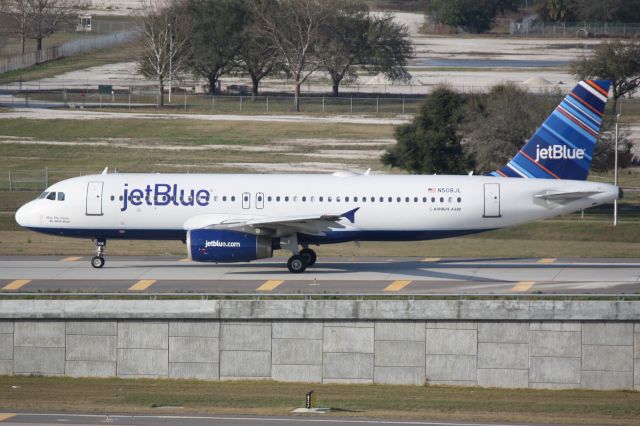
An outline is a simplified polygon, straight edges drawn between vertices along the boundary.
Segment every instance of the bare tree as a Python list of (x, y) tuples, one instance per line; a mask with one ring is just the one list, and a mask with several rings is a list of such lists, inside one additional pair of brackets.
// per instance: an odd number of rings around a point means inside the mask
[(73, 23), (78, 9), (84, 4), (79, 0), (26, 0), (27, 10), (27, 38), (36, 40), (37, 46), (37, 51), (42, 51), (42, 40), (59, 31), (65, 23)]
[(8, 19), (8, 34), (16, 35), (20, 38), (21, 54), (25, 54), (25, 44), (28, 33), (29, 13), (31, 0), (0, 0), (0, 8), (6, 15)]
[(330, 16), (331, 9), (327, 2), (320, 0), (283, 0), (277, 1), (263, 0), (252, 3), (256, 17), (261, 23), (260, 27), (263, 35), (270, 39), (287, 73), (293, 78), (295, 87), (294, 110), (299, 111), (299, 99), (301, 86), (321, 65), (318, 52), (321, 48), (320, 37), (325, 20)]
[(139, 42), (138, 71), (146, 77), (156, 79), (158, 83), (158, 91), (159, 107), (164, 107), (164, 86), (167, 79), (172, 78), (186, 69), (191, 26), (185, 3), (178, 0), (160, 0), (146, 2), (139, 18), (143, 32)]

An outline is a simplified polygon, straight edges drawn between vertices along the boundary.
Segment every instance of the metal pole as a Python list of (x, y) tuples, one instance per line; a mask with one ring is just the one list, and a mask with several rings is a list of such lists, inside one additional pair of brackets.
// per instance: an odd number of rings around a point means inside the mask
[(186, 112), (187, 108), (187, 95), (185, 90), (184, 97), (184, 109)]
[(12, 192), (12, 179), (11, 172), (10, 169), (8, 173), (9, 181), (9, 191)]
[(267, 95), (266, 102), (266, 110), (268, 114), (269, 111), (269, 98)]
[(242, 112), (242, 104), (243, 98), (244, 97), (240, 96), (239, 107), (239, 112)]
[(45, 167), (45, 189), (48, 188), (49, 185), (48, 184), (49, 177), (48, 176), (48, 167)]
[[(618, 123), (620, 114), (616, 114), (615, 135), (614, 168), (614, 185), (617, 186), (618, 184), (618, 134), (619, 136), (618, 129)], [(617, 226), (617, 212), (618, 214), (617, 198), (614, 202), (614, 213), (613, 226)]]
[(212, 112), (215, 113), (215, 95), (212, 95)]
[(350, 98), (350, 111), (352, 114), (353, 110), (353, 98)]
[(402, 101), (402, 112), (404, 115), (405, 111), (405, 99), (403, 96)]
[(325, 98), (323, 95), (322, 100), (322, 112), (325, 113)]
[(169, 103), (171, 103), (172, 89), (172, 31), (171, 22), (167, 25), (169, 26), (170, 50), (169, 56), (170, 68), (169, 73), (170, 71), (169, 82)]
[(376, 101), (376, 113), (379, 113), (379, 99), (377, 96)]

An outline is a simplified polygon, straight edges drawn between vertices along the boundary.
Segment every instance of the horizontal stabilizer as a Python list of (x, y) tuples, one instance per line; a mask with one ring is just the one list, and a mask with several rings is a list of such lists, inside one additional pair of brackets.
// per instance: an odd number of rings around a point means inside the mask
[(572, 201), (578, 199), (585, 198), (600, 193), (600, 191), (572, 191), (568, 192), (546, 192), (542, 194), (535, 195), (535, 197), (549, 201), (554, 201), (558, 202), (565, 201)]

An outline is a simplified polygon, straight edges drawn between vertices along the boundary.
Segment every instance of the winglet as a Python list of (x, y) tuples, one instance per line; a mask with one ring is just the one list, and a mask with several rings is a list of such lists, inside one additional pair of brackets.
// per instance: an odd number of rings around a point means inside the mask
[(108, 171), (108, 167), (104, 167), (106, 168), (102, 171), (101, 175), (107, 175)]
[(347, 219), (352, 223), (354, 223), (355, 219), (355, 213), (361, 208), (359, 207), (356, 208), (342, 214), (341, 216)]

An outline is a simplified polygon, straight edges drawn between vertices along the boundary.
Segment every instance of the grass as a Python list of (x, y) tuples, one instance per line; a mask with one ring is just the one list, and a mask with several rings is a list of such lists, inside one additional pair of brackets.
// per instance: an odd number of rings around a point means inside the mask
[(620, 391), (544, 390), (485, 389), (470, 387), (361, 385), (291, 384), (265, 381), (211, 382), (187, 380), (114, 379), (80, 379), (45, 377), (0, 376), (0, 399), (4, 410), (19, 410), (109, 413), (125, 412), (152, 413), (158, 411), (156, 407), (182, 407), (178, 409), (163, 408), (161, 413), (207, 414), (288, 415), (292, 409), (304, 405), (304, 396), (311, 388), (316, 392), (318, 406), (329, 407), (334, 410), (331, 415), (344, 416), (478, 421), (605, 424), (635, 425), (640, 415), (640, 393)]

